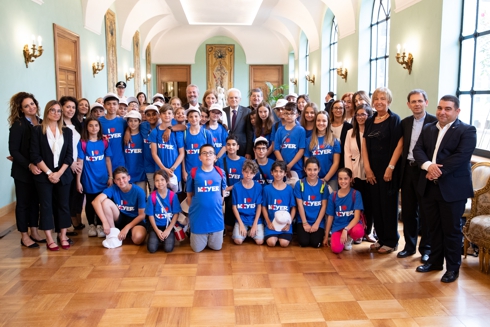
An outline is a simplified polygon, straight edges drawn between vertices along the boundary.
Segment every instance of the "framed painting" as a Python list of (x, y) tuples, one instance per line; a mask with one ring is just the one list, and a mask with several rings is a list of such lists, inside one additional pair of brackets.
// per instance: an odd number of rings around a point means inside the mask
[(213, 89), (220, 93), (224, 92), (233, 87), (234, 73), (234, 45), (218, 44), (213, 45), (206, 45), (207, 87), (207, 89)]
[[(151, 74), (151, 43), (149, 43), (146, 48), (145, 54), (146, 60), (146, 74)], [(152, 81), (154, 77), (152, 75), (152, 80), (151, 80), (146, 84), (147, 86), (147, 98), (150, 99), (151, 99), (152, 85)]]
[(115, 13), (108, 9), (105, 16), (106, 40), (106, 62), (108, 81), (108, 88), (107, 88), (109, 92), (116, 92), (115, 84), (117, 83), (117, 55), (116, 32), (116, 20)]
[(141, 88), (141, 74), (140, 53), (140, 35), (139, 31), (136, 31), (133, 37), (133, 64), (135, 72), (134, 75), (134, 93), (136, 94), (140, 92)]

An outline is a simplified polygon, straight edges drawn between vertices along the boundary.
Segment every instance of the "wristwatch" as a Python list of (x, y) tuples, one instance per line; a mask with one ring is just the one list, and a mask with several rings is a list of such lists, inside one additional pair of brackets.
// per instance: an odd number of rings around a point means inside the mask
[(49, 169), (46, 173), (47, 177), (48, 176), (53, 173), (52, 172), (51, 169), (50, 171)]
[(389, 168), (392, 170), (396, 169), (394, 168), (396, 167), (392, 165), (388, 165), (388, 169)]
[(171, 124), (168, 128), (168, 129), (172, 131), (172, 126)]

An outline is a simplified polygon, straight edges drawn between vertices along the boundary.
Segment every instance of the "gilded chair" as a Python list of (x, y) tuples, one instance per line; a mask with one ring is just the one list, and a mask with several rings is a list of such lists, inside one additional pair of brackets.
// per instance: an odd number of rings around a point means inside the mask
[(490, 262), (490, 163), (486, 162), (481, 162), (472, 166), (472, 174), (473, 186), (475, 194), (471, 201), (471, 211), (463, 228), (464, 240), (464, 254), (466, 259), (467, 254), (467, 250), (470, 242), (476, 244), (479, 248), (479, 258), (480, 270), (484, 271), (488, 274)]

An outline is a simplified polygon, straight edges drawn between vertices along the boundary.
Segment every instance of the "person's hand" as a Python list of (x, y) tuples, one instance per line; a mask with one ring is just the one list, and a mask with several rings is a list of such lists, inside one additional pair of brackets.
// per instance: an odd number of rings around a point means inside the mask
[(249, 236), (252, 238), (254, 238), (256, 236), (257, 232), (257, 224), (253, 224), (249, 232)]
[(325, 238), (324, 236), (323, 243), (324, 247), (328, 247), (326, 248), (330, 247), (330, 245), (328, 241), (328, 235), (326, 232)]
[(248, 159), (250, 159), (251, 161), (252, 158), (250, 154), (245, 154), (245, 158)]
[(288, 230), (289, 232), (290, 227), (290, 223), (286, 224), (285, 226), (281, 231), (287, 232)]
[(166, 171), (166, 172), (170, 178), (171, 177), (174, 175), (174, 171), (170, 168), (165, 168), (164, 166), (163, 170)]
[(110, 233), (110, 227), (108, 223), (103, 223), (103, 230), (106, 235), (109, 235)]
[(58, 183), (60, 180), (60, 173), (58, 172), (55, 172), (51, 173), (48, 177), (49, 181), (54, 184)]
[(10, 155), (6, 157), (6, 159), (13, 162), (13, 156)]
[(186, 171), (185, 170), (184, 168), (183, 171), (182, 170), (183, 174), (182, 178), (183, 176), (183, 181), (186, 182), (187, 182), (187, 179), (188, 175)]
[(444, 165), (436, 164), (431, 164), (428, 168), (427, 170), (428, 174), (431, 177), (428, 179), (432, 180), (437, 179), (442, 175), (442, 171), (439, 169)]
[(373, 185), (376, 184), (376, 179), (373, 172), (372, 171), (372, 170), (367, 171), (366, 169), (366, 180), (369, 184)]
[(317, 231), (319, 227), (319, 223), (316, 222), (311, 226), (310, 233), (313, 233)]
[(311, 229), (312, 227), (309, 223), (305, 222), (304, 224), (303, 222), (303, 227), (305, 231), (305, 232), (310, 233), (311, 233)]
[(83, 193), (83, 187), (81, 183), (77, 183), (77, 190), (79, 193)]
[(390, 182), (392, 179), (393, 170), (391, 168), (387, 167), (385, 171), (385, 173), (383, 177), (384, 181), (386, 182)]
[(82, 168), (81, 163), (80, 163), (76, 161), (74, 161), (71, 166), (71, 169), (74, 174), (78, 174), (82, 172)]
[(166, 228), (166, 230), (160, 233), (160, 237), (159, 235), (160, 240), (162, 240), (162, 241), (166, 239), (169, 235), (171, 231), (171, 229), (170, 228)]
[(32, 174), (37, 175), (41, 174), (42, 172), (42, 170), (35, 165), (34, 164), (30, 164), (29, 166), (29, 170), (30, 170)]
[(162, 136), (162, 139), (164, 143), (167, 143), (169, 141), (171, 134), (172, 131), (171, 130), (167, 128), (164, 132)]
[(243, 222), (239, 224), (239, 232), (242, 237), (246, 237), (247, 235), (247, 230), (244, 225)]
[(348, 236), (347, 230), (343, 229), (340, 240), (341, 243), (344, 244), (347, 242), (347, 234)]
[(120, 232), (118, 236), (118, 239), (121, 241), (123, 241), (126, 237), (129, 230), (126, 225), (126, 227), (123, 228)]
[(275, 230), (274, 225), (273, 226), (272, 222), (268, 221), (270, 222), (267, 222), (267, 227), (271, 230)]
[(113, 178), (109, 177), (107, 182), (107, 186), (110, 187), (113, 185)]

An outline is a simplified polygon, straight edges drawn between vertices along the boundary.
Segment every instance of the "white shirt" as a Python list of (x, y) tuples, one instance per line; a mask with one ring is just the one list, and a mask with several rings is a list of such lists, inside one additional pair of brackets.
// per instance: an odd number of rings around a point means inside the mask
[(427, 161), (420, 167), (423, 169), (427, 171), (429, 166), (432, 164), (436, 164), (437, 152), (438, 154), (439, 147), (442, 140), (446, 133), (455, 121), (452, 122), (447, 124), (443, 127), (441, 127), (439, 121), (436, 125), (436, 126), (439, 130), (438, 136), (435, 147), (432, 159), (432, 161)]

